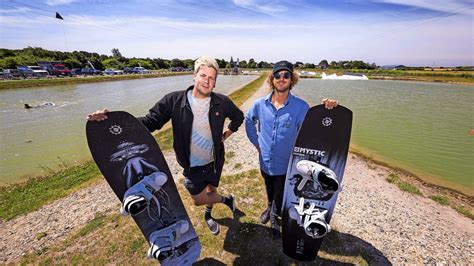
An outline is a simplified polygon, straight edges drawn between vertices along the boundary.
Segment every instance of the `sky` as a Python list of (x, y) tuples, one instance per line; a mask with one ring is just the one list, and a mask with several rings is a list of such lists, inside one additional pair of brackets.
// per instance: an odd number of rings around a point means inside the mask
[[(229, 61), (231, 56), (235, 59), (274, 62), (282, 60), (317, 64), (321, 61), (360, 60), (378, 65), (439, 66), (474, 66), (474, 1), (460, 0), (299, 0), (220, 0), (62, 0), (1, 0), (0, 5), (0, 48), (21, 49), (29, 46), (62, 51), (85, 51), (111, 55), (111, 48), (118, 48), (124, 57), (195, 59), (203, 54)], [(57, 11), (64, 20), (54, 18)]]

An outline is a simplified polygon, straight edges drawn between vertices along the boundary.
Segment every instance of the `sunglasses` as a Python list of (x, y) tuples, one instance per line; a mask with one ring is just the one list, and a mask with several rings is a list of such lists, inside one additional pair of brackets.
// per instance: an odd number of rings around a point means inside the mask
[(273, 77), (276, 79), (279, 79), (283, 76), (284, 79), (289, 79), (291, 77), (291, 73), (287, 72), (283, 72), (285, 73), (273, 73)]

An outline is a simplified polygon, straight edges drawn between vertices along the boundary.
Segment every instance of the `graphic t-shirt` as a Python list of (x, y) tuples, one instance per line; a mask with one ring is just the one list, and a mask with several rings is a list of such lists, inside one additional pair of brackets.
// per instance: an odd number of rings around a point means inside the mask
[(192, 132), (190, 152), (190, 167), (205, 165), (213, 161), (213, 143), (211, 131), (209, 121), (210, 97), (206, 97), (205, 99), (201, 99), (197, 98), (192, 95), (192, 91), (188, 91), (187, 96), (189, 102), (194, 116), (192, 128)]

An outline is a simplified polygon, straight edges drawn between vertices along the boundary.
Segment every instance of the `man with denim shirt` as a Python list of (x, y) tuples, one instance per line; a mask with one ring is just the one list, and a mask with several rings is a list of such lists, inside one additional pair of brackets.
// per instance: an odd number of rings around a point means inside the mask
[[(287, 61), (280, 61), (274, 65), (273, 69), (267, 80), (272, 90), (267, 96), (257, 99), (246, 115), (245, 119), (247, 136), (250, 141), (257, 149), (259, 153), (260, 169), (264, 179), (268, 202), (267, 209), (260, 215), (260, 222), (264, 224), (271, 220), (272, 235), (276, 240), (280, 235), (280, 229), (277, 223), (277, 216), (280, 216), (286, 174), (293, 144), (296, 138), (298, 131), (302, 124), (309, 106), (306, 102), (290, 93), (290, 90), (295, 86), (298, 81), (298, 76), (293, 70), (293, 65)], [(324, 99), (323, 102), (328, 110), (338, 105), (338, 102), (330, 99)]]

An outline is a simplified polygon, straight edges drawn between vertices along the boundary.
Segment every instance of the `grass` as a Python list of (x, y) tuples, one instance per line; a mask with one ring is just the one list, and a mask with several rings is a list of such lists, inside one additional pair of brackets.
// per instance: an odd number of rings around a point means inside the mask
[(403, 191), (405, 191), (412, 194), (418, 195), (422, 195), (422, 194), (419, 189), (415, 186), (411, 184), (400, 179), (400, 178), (397, 174), (393, 173), (390, 173), (386, 180), (390, 183), (397, 185), (397, 187)]
[(35, 238), (38, 240), (39, 240), (47, 236), (47, 233), (45, 232), (41, 232), (37, 233)]
[(233, 158), (235, 156), (235, 152), (233, 151), (229, 151), (225, 153), (225, 159), (227, 160)]
[(469, 211), (468, 209), (463, 206), (458, 206), (454, 208), (456, 209), (455, 210), (459, 213), (471, 219), (472, 220), (474, 220), (474, 214)]
[(236, 106), (240, 106), (248, 99), (262, 86), (266, 79), (268, 74), (264, 71), (259, 77), (241, 88), (240, 89), (235, 91), (228, 95), (229, 98), (233, 101)]
[[(239, 265), (284, 264), (299, 265), (300, 263), (288, 258), (282, 251), (281, 240), (272, 240), (269, 227), (259, 224), (259, 215), (266, 206), (266, 201), (263, 180), (257, 170), (251, 170), (246, 172), (222, 177), (220, 190), (225, 196), (231, 192), (236, 195), (238, 211), (233, 219), (229, 209), (220, 203), (213, 208), (213, 215), (222, 228), (218, 236), (211, 235), (203, 219), (204, 207), (197, 207), (192, 205), (192, 200), (182, 184), (182, 180), (177, 181), (177, 187), (195, 229), (200, 239), (202, 247), (201, 255), (197, 265)], [(19, 264), (47, 264), (51, 262), (58, 264), (70, 264), (74, 262), (98, 265), (111, 264), (156, 265), (156, 261), (152, 261), (145, 258), (148, 245), (138, 228), (131, 218), (120, 216), (117, 209), (114, 214), (101, 214), (68, 239), (40, 252), (32, 252), (23, 257)], [(315, 264), (349, 264), (368, 265), (378, 253), (370, 244), (356, 237), (340, 233), (336, 229), (326, 238)]]
[(431, 198), (431, 199), (436, 202), (442, 205), (449, 205), (449, 201), (448, 198), (440, 195), (434, 195), (429, 197)]
[(172, 129), (171, 127), (166, 127), (161, 130), (156, 134), (154, 136), (155, 139), (159, 145), (161, 150), (164, 151), (169, 150), (173, 148), (173, 141), (174, 141)]
[(103, 76), (77, 77), (52, 78), (40, 79), (11, 80), (4, 80), (0, 81), (0, 90), (9, 89), (19, 88), (34, 87), (51, 86), (60, 85), (67, 85), (88, 83), (103, 82), (135, 79), (152, 78), (171, 76), (180, 75), (189, 75), (189, 72), (177, 72), (175, 73), (157, 73), (142, 75), (131, 74), (125, 75)]
[(367, 162), (367, 167), (372, 170), (375, 170), (377, 168), (376, 164), (370, 163), (372, 162)]
[(94, 162), (90, 161), (79, 165), (60, 170), (51, 175), (42, 177), (33, 178), (23, 183), (16, 184), (9, 186), (0, 188), (0, 219), (5, 220), (9, 220), (23, 214), (38, 210), (42, 206), (57, 199), (64, 197), (75, 191), (88, 185), (100, 179), (100, 173)]
[[(387, 181), (396, 185), (402, 190), (413, 194), (423, 196), (420, 190), (415, 186), (411, 184), (400, 179), (398, 175), (394, 173), (390, 173), (388, 177), (386, 179)], [(473, 220), (474, 220), (474, 214), (467, 208), (463, 206), (455, 206), (454, 204), (450, 204), (449, 200), (447, 197), (439, 195), (433, 195), (429, 197), (429, 198), (438, 203), (442, 205), (449, 206), (449, 205), (459, 213)]]
[(84, 227), (77, 233), (77, 236), (84, 236), (102, 227), (103, 227), (104, 223), (105, 223), (106, 217), (104, 214), (100, 213), (96, 213), (94, 219), (92, 220)]

